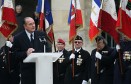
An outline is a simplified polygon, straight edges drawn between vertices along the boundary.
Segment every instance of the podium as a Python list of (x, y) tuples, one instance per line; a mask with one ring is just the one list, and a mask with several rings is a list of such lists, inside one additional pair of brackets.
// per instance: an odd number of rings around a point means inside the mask
[(29, 55), (23, 62), (29, 62), (27, 63), (31, 62), (35, 62), (36, 64), (36, 84), (53, 84), (53, 63), (51, 62), (55, 62), (62, 54), (63, 53), (33, 53)]

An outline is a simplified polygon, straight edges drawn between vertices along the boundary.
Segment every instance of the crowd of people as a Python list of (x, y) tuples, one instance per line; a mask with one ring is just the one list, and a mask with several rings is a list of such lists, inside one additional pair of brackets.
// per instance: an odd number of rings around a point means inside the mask
[[(56, 43), (57, 51), (54, 52), (63, 53), (56, 62), (53, 63), (53, 84), (88, 84), (89, 81), (92, 84), (131, 84), (131, 41), (124, 36), (123, 37), (119, 44), (114, 48), (109, 47), (107, 42), (104, 37), (100, 36), (97, 36), (95, 40), (96, 42), (96, 48), (92, 50), (91, 54), (86, 50), (82, 48), (83, 44), (83, 39), (81, 36), (77, 35), (74, 40), (73, 42), (74, 48), (69, 51), (68, 52), (65, 48), (66, 44), (64, 40), (62, 38), (58, 38)], [(20, 15), (22, 15), (22, 6), (17, 4), (16, 9), (16, 15), (18, 22), (18, 30), (11, 35), (10, 36), (3, 47), (0, 50), (0, 83), (3, 84), (21, 84), (32, 84), (36, 84), (35, 65), (35, 63), (24, 63), (23, 60), (32, 53), (35, 52), (52, 52), (52, 49), (51, 44), (48, 37), (46, 33), (42, 31), (37, 31), (36, 28), (35, 20), (31, 17), (26, 17), (24, 18)], [(47, 39), (45, 43), (41, 42), (41, 38)], [(45, 45), (45, 48), (42, 47)]]

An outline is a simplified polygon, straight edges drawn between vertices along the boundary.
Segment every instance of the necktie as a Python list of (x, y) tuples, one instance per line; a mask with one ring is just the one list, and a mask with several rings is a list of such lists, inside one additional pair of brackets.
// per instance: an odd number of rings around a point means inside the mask
[(30, 40), (32, 49), (34, 44), (33, 34), (30, 34)]

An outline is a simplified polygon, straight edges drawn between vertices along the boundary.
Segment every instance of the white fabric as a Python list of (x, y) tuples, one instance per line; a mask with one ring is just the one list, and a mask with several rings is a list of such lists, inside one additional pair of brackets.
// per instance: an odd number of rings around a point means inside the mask
[(10, 49), (13, 45), (10, 41), (6, 41), (6, 46), (10, 47)]
[(88, 81), (84, 80), (83, 79), (82, 84), (87, 84), (87, 82)]
[(82, 49), (80, 47), (79, 49), (76, 49), (74, 50), (78, 52)]
[(88, 80), (89, 84), (91, 84), (91, 79)]
[(72, 53), (70, 56), (70, 59), (75, 59), (75, 54)]
[[(26, 29), (25, 31), (29, 39), (31, 40), (30, 36), (31, 34), (32, 33), (29, 33)], [(34, 38), (34, 33), (33, 31), (32, 36), (33, 40)]]
[(101, 59), (102, 57), (102, 55), (98, 52), (96, 52), (95, 56), (97, 57), (95, 58)]
[(117, 52), (120, 48), (120, 45), (117, 44), (116, 47)]

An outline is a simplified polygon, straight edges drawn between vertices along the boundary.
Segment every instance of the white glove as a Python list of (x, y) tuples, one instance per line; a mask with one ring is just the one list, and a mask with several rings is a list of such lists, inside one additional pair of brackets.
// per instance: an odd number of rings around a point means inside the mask
[(84, 80), (83, 79), (82, 84), (87, 84), (87, 82), (88, 81)]
[(95, 56), (97, 57), (95, 58), (101, 59), (102, 57), (102, 55), (98, 52), (96, 52)]
[(120, 48), (120, 45), (117, 44), (116, 47), (117, 52)]
[(75, 54), (73, 52), (70, 56), (70, 59), (75, 59)]
[(10, 41), (6, 41), (6, 46), (11, 48), (13, 45)]
[(89, 84), (91, 84), (91, 79), (88, 80)]

